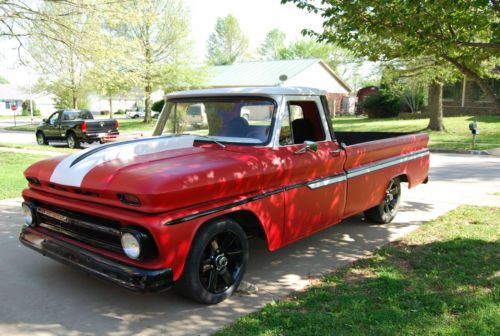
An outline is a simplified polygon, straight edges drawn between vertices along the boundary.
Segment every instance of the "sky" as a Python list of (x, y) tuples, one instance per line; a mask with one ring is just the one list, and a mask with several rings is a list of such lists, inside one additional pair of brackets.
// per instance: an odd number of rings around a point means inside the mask
[[(237, 18), (242, 29), (249, 39), (250, 45), (250, 50), (256, 50), (264, 39), (267, 32), (275, 28), (279, 29), (286, 33), (288, 42), (302, 38), (301, 30), (305, 28), (321, 31), (322, 20), (320, 16), (297, 8), (292, 4), (281, 5), (279, 0), (184, 0), (185, 5), (189, 8), (191, 15), (191, 37), (194, 42), (194, 53), (199, 63), (202, 63), (206, 52), (206, 42), (210, 34), (214, 29), (216, 18), (232, 14)], [(32, 82), (36, 82), (36, 74), (24, 67), (20, 67), (17, 63), (17, 53), (16, 43), (0, 40), (0, 75), (6, 78), (13, 84), (26, 86), (28, 82), (28, 74), (31, 73)]]
[[(320, 16), (299, 9), (292, 4), (281, 5), (280, 0), (183, 0), (191, 15), (191, 38), (194, 42), (194, 55), (198, 63), (203, 63), (206, 52), (206, 42), (210, 34), (214, 29), (215, 23), (218, 17), (223, 17), (232, 13), (238, 20), (242, 29), (249, 39), (250, 50), (257, 50), (268, 32), (276, 27), (286, 33), (288, 42), (302, 38), (301, 30), (307, 28), (320, 31), (322, 21)], [(0, 40), (0, 75), (8, 79), (12, 84), (26, 86), (29, 80), (29, 76), (31, 73), (31, 81), (36, 82), (37, 74), (32, 70), (19, 66), (17, 45), (14, 41)]]
[(293, 41), (302, 37), (301, 32), (303, 28), (313, 29), (317, 31), (321, 31), (322, 19), (319, 15), (308, 13), (307, 11), (299, 9), (293, 4), (280, 5), (280, 0), (213, 0), (209, 1), (205, 0), (185, 0), (186, 5), (190, 8), (192, 20), (191, 25), (192, 35), (195, 39), (196, 46), (198, 55), (203, 56), (206, 52), (206, 42), (214, 28), (217, 17), (223, 17), (231, 13), (236, 16), (242, 29), (250, 40), (250, 50), (254, 50), (258, 48), (268, 32), (273, 29), (277, 28), (286, 33), (288, 41)]

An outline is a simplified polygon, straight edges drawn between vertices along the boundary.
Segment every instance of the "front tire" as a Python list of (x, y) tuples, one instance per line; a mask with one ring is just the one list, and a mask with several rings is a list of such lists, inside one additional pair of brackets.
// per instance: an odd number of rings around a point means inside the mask
[(74, 133), (70, 132), (69, 134), (68, 132), (67, 139), (68, 147), (72, 149), (75, 149), (80, 148), (80, 142), (77, 137)]
[(43, 132), (41, 131), (40, 131), (36, 133), (36, 138), (38, 146), (39, 145), (47, 145), (47, 141), (45, 136)]
[(384, 197), (383, 201), (378, 205), (364, 212), (365, 218), (370, 221), (380, 224), (385, 224), (389, 223), (393, 220), (396, 215), (398, 211), (401, 198), (401, 184), (399, 178), (395, 178), (390, 181), (386, 191)]
[(187, 259), (182, 277), (178, 280), (178, 287), (184, 296), (204, 304), (216, 304), (226, 299), (237, 289), (244, 275), (248, 258), (248, 244), (246, 234), (238, 223), (228, 218), (221, 218), (201, 228), (192, 244), (191, 250)]

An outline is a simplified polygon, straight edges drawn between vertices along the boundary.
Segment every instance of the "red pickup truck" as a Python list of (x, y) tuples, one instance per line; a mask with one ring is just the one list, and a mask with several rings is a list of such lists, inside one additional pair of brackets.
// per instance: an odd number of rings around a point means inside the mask
[[(161, 291), (175, 283), (183, 294), (202, 303), (213, 304), (224, 300), (238, 287), (244, 274), (248, 258), (248, 237), (261, 237), (272, 251), (339, 222), (344, 218), (364, 211), (366, 219), (376, 223), (389, 223), (396, 215), (401, 197), (401, 183), (406, 182), (410, 188), (427, 181), (429, 160), (427, 134), (334, 132), (324, 91), (307, 88), (270, 87), (196, 90), (170, 94), (157, 123), (153, 137), (113, 143), (87, 149), (71, 155), (43, 160), (29, 167), (24, 173), (30, 186), (23, 191), (24, 225), (19, 239), (22, 243), (45, 255), (132, 290), (141, 291)], [(203, 106), (208, 123), (190, 125), (186, 112), (192, 105)]]

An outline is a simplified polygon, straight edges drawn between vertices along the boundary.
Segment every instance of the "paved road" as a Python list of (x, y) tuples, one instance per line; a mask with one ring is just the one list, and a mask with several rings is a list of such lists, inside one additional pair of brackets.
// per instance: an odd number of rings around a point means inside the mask
[(54, 261), (45, 258), (20, 245), (16, 239), (20, 224), (19, 202), (0, 202), (0, 267), (1, 271), (0, 292), (0, 335), (114, 335), (118, 336), (135, 335), (194, 335), (210, 333), (271, 301), (306, 286), (311, 275), (327, 272), (369, 253), (374, 249), (413, 230), (423, 221), (431, 219), (463, 203), (494, 205), (500, 206), (500, 197), (492, 194), (500, 189), (500, 157), (445, 155), (433, 154), (431, 160), (430, 183), (405, 192), (401, 211), (391, 225), (378, 226), (365, 223), (359, 215), (329, 229), (273, 253), (267, 252), (263, 243), (257, 240), (251, 242), (250, 263), (245, 280), (258, 286), (258, 292), (250, 295), (239, 293), (221, 304), (208, 307), (196, 304), (181, 298), (172, 291), (157, 295), (143, 295), (128, 292), (86, 276)]
[(0, 128), (0, 143), (4, 142), (5, 143), (15, 143), (32, 144), (36, 144), (36, 140), (34, 134), (31, 132), (18, 131), (14, 131), (6, 130), (2, 128)]

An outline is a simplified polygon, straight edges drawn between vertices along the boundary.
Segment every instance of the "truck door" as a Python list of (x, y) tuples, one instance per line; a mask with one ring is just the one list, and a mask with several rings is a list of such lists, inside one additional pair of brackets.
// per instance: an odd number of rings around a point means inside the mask
[(60, 137), (60, 130), (59, 132), (60, 125), (60, 121), (61, 111), (57, 111), (51, 115), (47, 120), (46, 124), (44, 125), (43, 130), (44, 133), (47, 138), (54, 139)]
[(346, 188), (346, 176), (343, 169), (345, 158), (345, 152), (340, 148), (338, 143), (332, 140), (326, 118), (322, 111), (322, 105), (319, 97), (288, 97), (285, 109), (282, 113), (280, 120), (281, 124), (277, 149), (286, 178), (283, 186), (285, 190), (285, 243), (294, 241), (340, 221), (344, 207)]

